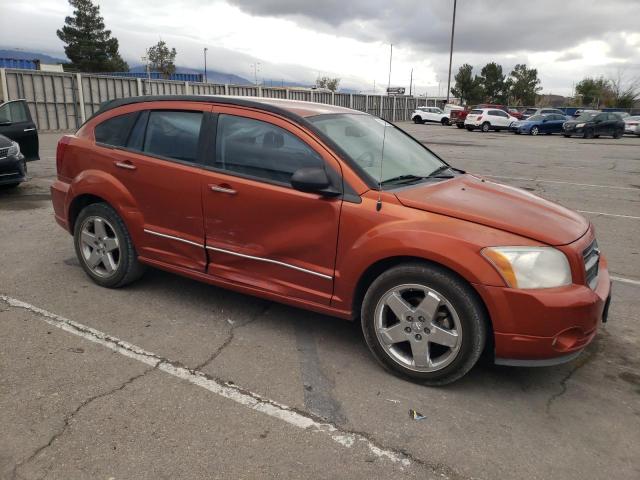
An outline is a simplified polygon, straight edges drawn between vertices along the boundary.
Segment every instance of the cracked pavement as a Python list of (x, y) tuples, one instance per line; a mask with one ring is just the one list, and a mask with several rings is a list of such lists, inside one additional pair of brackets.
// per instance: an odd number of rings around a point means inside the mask
[[(640, 287), (616, 282), (610, 320), (584, 355), (568, 365), (541, 369), (507, 368), (480, 364), (463, 380), (447, 388), (428, 388), (402, 381), (382, 370), (368, 354), (357, 325), (223, 290), (151, 269), (142, 281), (122, 290), (104, 290), (89, 282), (75, 260), (71, 238), (54, 224), (47, 188), (54, 170), (55, 135), (42, 135), (42, 161), (30, 164), (31, 181), (12, 193), (0, 193), (0, 292), (117, 338), (152, 353), (145, 363), (46, 323), (40, 314), (0, 302), (0, 479), (171, 478), (415, 478), (587, 479), (640, 478)], [(458, 167), (479, 173), (536, 180), (503, 180), (577, 209), (636, 216), (640, 193), (640, 142), (627, 138), (617, 146), (562, 139), (472, 133), (428, 125), (405, 126)], [(615, 275), (640, 280), (639, 221), (593, 215), (600, 243)], [(301, 429), (200, 387), (187, 374), (196, 375), (279, 410), (281, 403), (302, 418), (336, 430)], [(374, 454), (370, 444), (410, 460), (406, 468)], [(619, 186), (618, 190), (549, 183), (543, 180)], [(415, 409), (427, 417), (419, 422), (409, 418), (408, 409)], [(343, 436), (349, 446), (336, 442), (330, 435)]]

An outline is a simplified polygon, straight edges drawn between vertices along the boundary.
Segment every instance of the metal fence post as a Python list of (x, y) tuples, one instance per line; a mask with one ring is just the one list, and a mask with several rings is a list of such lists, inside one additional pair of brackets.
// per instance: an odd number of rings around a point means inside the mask
[(145, 93), (143, 92), (142, 79), (140, 78), (136, 78), (137, 94), (139, 96), (141, 96)]
[(310, 101), (313, 102), (314, 102), (314, 90), (312, 90), (314, 89), (310, 90)]
[(225, 96), (229, 96), (229, 84), (224, 84), (224, 94)]
[(369, 95), (367, 94), (365, 94), (365, 102), (364, 111), (365, 113), (369, 113), (369, 104), (368, 106)]
[(335, 93), (333, 90), (331, 93), (331, 99), (332, 105), (335, 105)]
[(78, 95), (79, 109), (81, 123), (85, 123), (86, 119), (85, 105), (84, 98), (82, 80), (82, 75), (78, 72), (75, 77), (76, 78)]
[(396, 120), (396, 98), (394, 95), (393, 99), (392, 110), (392, 122), (395, 122)]
[(290, 99), (290, 89), (288, 86), (286, 89), (286, 94), (285, 98), (288, 99)]
[(382, 119), (383, 117), (383, 96), (381, 95), (379, 95), (379, 115)]
[(353, 94), (349, 94), (349, 108), (353, 109)]
[(6, 69), (4, 68), (0, 68), (0, 99), (4, 102), (9, 101), (8, 82), (7, 84)]
[(190, 86), (188, 81), (185, 81), (184, 84), (185, 94), (188, 95), (190, 94), (190, 90), (189, 92)]
[(257, 87), (257, 95), (258, 97), (262, 97), (263, 96), (262, 93), (262, 87), (263, 86), (259, 85)]

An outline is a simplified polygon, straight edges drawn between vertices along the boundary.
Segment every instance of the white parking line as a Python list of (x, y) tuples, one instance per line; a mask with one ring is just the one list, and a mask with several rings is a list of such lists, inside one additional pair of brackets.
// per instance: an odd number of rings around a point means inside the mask
[(532, 178), (516, 177), (505, 176), (491, 175), (479, 175), (492, 178), (505, 179), (528, 181), (557, 184), (579, 186), (599, 188), (613, 189), (624, 190), (632, 190), (640, 192), (640, 189), (632, 187), (626, 187), (606, 185), (578, 183), (572, 182), (561, 181), (541, 179)]
[(631, 285), (640, 286), (640, 281), (611, 275), (610, 278), (614, 281), (622, 283), (626, 283)]
[(580, 210), (576, 210), (577, 212), (590, 214), (607, 216), (623, 218), (634, 219), (640, 220), (640, 217), (636, 216), (617, 214), (608, 213), (602, 212), (586, 211)]
[[(184, 367), (177, 362), (167, 359), (118, 338), (11, 297), (0, 295), (0, 300), (12, 307), (24, 309), (35, 314), (48, 324), (103, 346), (123, 355), (154, 367), (177, 378), (182, 379), (222, 397), (301, 429), (324, 434), (347, 449), (357, 444), (363, 445), (376, 457), (385, 458), (403, 468), (409, 466), (411, 462), (407, 456), (377, 445), (362, 434), (343, 431), (331, 424), (321, 422), (310, 415), (296, 411), (285, 405), (264, 398), (239, 386), (218, 381), (202, 372)], [(450, 477), (443, 472), (439, 472), (442, 479)]]

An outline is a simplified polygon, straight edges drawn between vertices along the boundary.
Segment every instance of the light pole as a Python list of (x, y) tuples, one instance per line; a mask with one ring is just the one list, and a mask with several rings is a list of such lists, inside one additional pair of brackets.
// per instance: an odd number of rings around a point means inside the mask
[(389, 94), (390, 82), (391, 77), (392, 59), (393, 46), (394, 45), (390, 44), (390, 53), (389, 68), (388, 83), (387, 94)]
[(449, 104), (450, 94), (451, 73), (452, 65), (452, 57), (454, 40), (455, 24), (456, 12), (456, 8), (457, 0), (454, 0), (453, 14), (452, 25), (451, 37), (450, 46), (450, 57), (448, 75), (446, 103)]
[(207, 54), (208, 48), (206, 47), (204, 47), (204, 82), (207, 83)]
[(256, 62), (250, 65), (253, 68), (254, 72), (254, 82), (257, 87), (258, 84), (258, 79), (257, 74), (260, 69), (261, 62)]
[(409, 96), (413, 95), (412, 94), (412, 90), (413, 76), (413, 68), (411, 69), (410, 80), (410, 87)]

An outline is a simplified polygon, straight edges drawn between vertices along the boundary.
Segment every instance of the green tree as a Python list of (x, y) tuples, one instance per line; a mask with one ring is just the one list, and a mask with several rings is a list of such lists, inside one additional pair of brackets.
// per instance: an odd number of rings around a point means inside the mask
[(576, 96), (581, 97), (579, 102), (581, 106), (598, 107), (606, 105), (613, 95), (611, 88), (610, 81), (603, 77), (595, 78), (587, 77), (580, 81), (575, 88)]
[(118, 40), (111, 37), (111, 30), (105, 30), (105, 25), (98, 6), (93, 4), (91, 0), (69, 0), (70, 5), (74, 8), (73, 16), (67, 16), (63, 27), (56, 32), (58, 37), (66, 44), (64, 48), (66, 56), (70, 59), (72, 68), (85, 72), (129, 71), (128, 64), (120, 57)]
[(325, 88), (333, 92), (337, 91), (340, 82), (340, 78), (332, 78), (324, 76), (325, 77), (319, 77), (316, 82), (316, 88)]
[(511, 72), (506, 84), (508, 88), (508, 92), (509, 102), (516, 105), (534, 105), (536, 100), (536, 96), (542, 89), (538, 75), (537, 69), (531, 68), (527, 68), (526, 64), (517, 64)]
[(615, 78), (611, 78), (609, 82), (611, 93), (611, 104), (607, 106), (626, 108), (633, 108), (637, 100), (640, 99), (640, 77), (638, 77), (631, 79), (626, 78), (624, 70), (619, 69)]
[(479, 103), (482, 99), (482, 88), (478, 76), (473, 76), (473, 67), (468, 64), (464, 64), (459, 68), (458, 72), (454, 77), (455, 83), (450, 92), (456, 97), (460, 98), (462, 104), (472, 104)]
[(491, 103), (506, 103), (507, 92), (506, 91), (506, 79), (501, 65), (491, 62), (483, 67), (479, 79), (483, 90), (485, 101)]
[(147, 51), (147, 55), (151, 70), (153, 71), (160, 72), (164, 78), (169, 78), (171, 74), (175, 73), (176, 69), (175, 64), (175, 60), (177, 53), (175, 48), (170, 49), (164, 41), (160, 40), (157, 44), (151, 47)]

